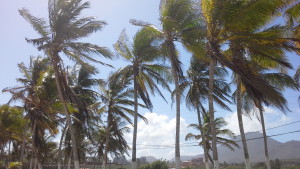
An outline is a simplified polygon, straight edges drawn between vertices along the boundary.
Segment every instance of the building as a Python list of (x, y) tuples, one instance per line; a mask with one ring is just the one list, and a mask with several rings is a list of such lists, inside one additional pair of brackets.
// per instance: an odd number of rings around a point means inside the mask
[(204, 164), (203, 159), (204, 158), (195, 158), (191, 160), (191, 162), (196, 164), (199, 165), (203, 165)]

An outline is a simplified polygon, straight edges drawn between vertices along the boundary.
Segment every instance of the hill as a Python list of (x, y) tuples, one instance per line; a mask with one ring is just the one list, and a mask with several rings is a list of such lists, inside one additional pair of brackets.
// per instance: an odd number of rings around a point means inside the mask
[[(291, 141), (283, 143), (282, 143), (271, 138), (267, 138), (268, 140), (268, 144), (270, 159), (298, 159), (300, 156), (300, 141)], [(251, 140), (247, 141), (249, 154), (251, 163), (252, 162), (260, 162), (264, 161), (265, 157), (264, 156), (264, 152), (263, 139), (254, 139), (255, 138), (259, 138), (264, 136), (260, 133), (246, 133), (246, 139), (253, 139), (255, 140)], [(241, 137), (237, 136), (236, 140), (240, 148), (236, 148), (234, 152), (230, 150), (225, 147), (220, 146), (218, 147), (219, 159), (222, 164), (225, 160), (228, 163), (239, 163), (244, 162), (243, 156), (244, 158), (242, 147)], [(192, 159), (195, 158), (203, 157), (202, 153), (201, 155), (191, 156), (182, 156), (182, 161), (187, 161)], [(171, 159), (172, 162), (175, 159)]]

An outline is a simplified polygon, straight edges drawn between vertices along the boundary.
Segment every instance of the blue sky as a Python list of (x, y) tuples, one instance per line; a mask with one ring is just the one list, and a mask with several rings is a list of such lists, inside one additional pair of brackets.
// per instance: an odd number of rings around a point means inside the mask
[[(15, 79), (21, 76), (16, 64), (22, 62), (29, 63), (29, 56), (43, 55), (43, 53), (38, 52), (36, 48), (25, 42), (25, 37), (34, 38), (39, 37), (30, 26), (18, 13), (18, 9), (25, 7), (35, 16), (47, 18), (47, 0), (1, 0), (0, 3), (1, 8), (0, 13), (0, 19), (1, 23), (0, 32), (0, 46), (1, 56), (0, 77), (1, 81), (0, 86), (1, 90), (6, 87), (10, 87), (18, 85)], [(158, 9), (160, 0), (91, 0), (91, 8), (86, 10), (83, 15), (90, 16), (95, 16), (100, 20), (105, 20), (108, 24), (100, 31), (83, 40), (108, 47), (113, 51), (112, 45), (116, 42), (121, 31), (125, 28), (129, 37), (133, 37), (138, 28), (129, 23), (129, 19), (136, 19), (149, 22), (159, 26), (159, 16)], [(174, 144), (175, 133), (167, 134), (174, 126), (173, 120), (175, 116), (175, 107), (171, 108), (171, 99), (168, 104), (158, 97), (153, 97), (152, 101), (154, 105), (153, 113), (146, 115), (152, 119), (156, 119), (157, 122), (152, 125), (145, 126), (141, 124), (144, 128), (140, 128), (140, 138), (138, 138), (138, 144)], [(284, 94), (288, 100), (291, 111), (286, 116), (272, 108), (267, 108), (266, 115), (267, 128), (295, 121), (300, 120), (300, 110), (297, 98), (300, 95), (298, 91), (287, 90)], [(216, 116), (223, 116), (229, 123), (229, 128), (238, 132), (234, 105), (231, 105), (232, 112), (225, 111), (217, 108)], [(185, 127), (189, 124), (196, 122), (196, 114), (186, 109), (184, 103), (181, 107), (182, 125)], [(163, 158), (165, 154), (169, 154), (168, 157), (173, 157), (171, 148), (163, 151), (162, 150), (140, 151), (138, 155), (153, 154)], [(298, 123), (292, 125), (268, 131), (269, 135), (297, 130), (300, 126)], [(259, 122), (245, 118), (245, 127), (246, 131), (255, 131), (260, 130)], [(190, 56), (182, 47), (178, 46), (180, 53), (181, 60), (186, 71), (188, 67)], [(297, 133), (275, 137), (273, 138), (283, 142), (291, 140), (300, 140), (300, 134)], [(113, 69), (99, 65), (98, 68), (100, 73), (98, 78), (105, 78)], [(294, 54), (287, 54), (292, 64), (296, 69), (300, 64), (299, 57)], [(198, 154), (202, 152), (202, 149), (188, 148), (182, 148), (182, 154)], [(113, 61), (108, 60), (105, 62), (111, 64), (115, 67), (118, 68), (126, 64), (122, 59), (114, 59)], [(6, 103), (11, 95), (0, 93), (0, 104)], [(163, 128), (158, 128), (158, 123), (168, 125), (168, 130)], [(145, 114), (149, 110), (141, 109), (140, 113)], [(164, 92), (166, 98), (170, 98), (170, 94)], [(144, 132), (151, 132), (147, 136), (143, 136)], [(183, 128), (183, 133), (188, 132), (187, 128)], [(132, 142), (130, 136), (128, 136), (128, 142)], [(181, 143), (186, 143), (183, 139), (183, 134)], [(277, 23), (283, 22), (281, 18)], [(66, 64), (73, 64), (71, 61)], [(160, 139), (165, 135), (164, 140)], [(294, 74), (294, 70), (289, 73)], [(153, 131), (162, 131), (157, 133)]]

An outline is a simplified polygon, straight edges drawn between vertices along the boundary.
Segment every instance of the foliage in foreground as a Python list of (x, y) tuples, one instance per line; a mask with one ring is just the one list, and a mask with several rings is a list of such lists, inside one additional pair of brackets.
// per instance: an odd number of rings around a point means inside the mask
[(148, 164), (144, 166), (139, 168), (140, 169), (167, 169), (169, 168), (168, 165), (167, 161), (163, 160), (160, 160), (156, 161), (150, 164)]

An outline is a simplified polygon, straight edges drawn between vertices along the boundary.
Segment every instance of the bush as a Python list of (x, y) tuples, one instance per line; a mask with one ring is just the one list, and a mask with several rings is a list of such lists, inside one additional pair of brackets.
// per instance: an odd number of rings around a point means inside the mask
[(19, 169), (22, 165), (22, 163), (20, 162), (10, 162), (8, 166), (8, 169)]
[(0, 167), (4, 167), (5, 166), (5, 162), (4, 161), (0, 161)]
[(161, 160), (157, 161), (156, 161), (150, 164), (145, 165), (145, 166), (138, 168), (141, 169), (168, 169), (168, 164), (164, 159), (163, 161)]

